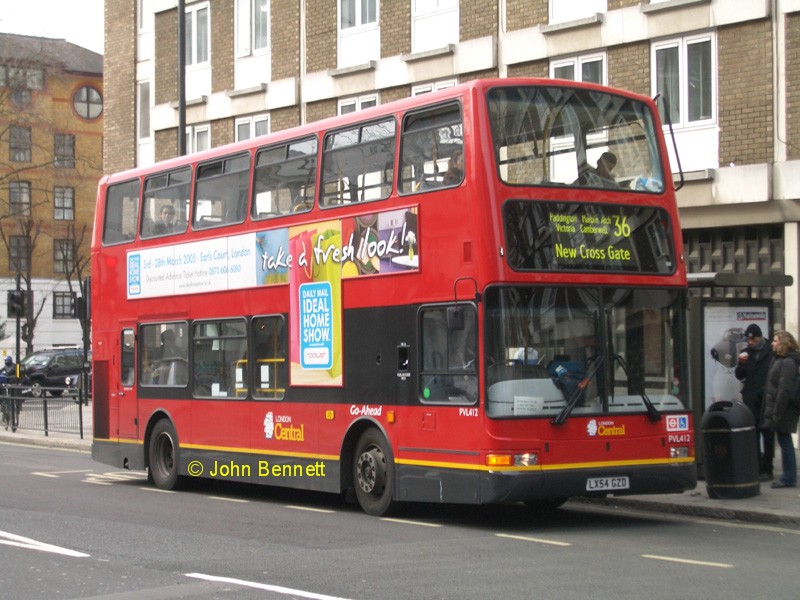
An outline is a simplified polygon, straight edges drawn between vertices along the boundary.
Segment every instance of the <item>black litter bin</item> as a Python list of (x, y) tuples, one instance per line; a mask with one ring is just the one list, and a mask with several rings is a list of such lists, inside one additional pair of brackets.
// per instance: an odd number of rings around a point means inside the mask
[(759, 473), (759, 453), (755, 420), (751, 412), (742, 402), (718, 401), (711, 405), (706, 411), (702, 419), (701, 426), (707, 490), (709, 497), (716, 499), (735, 499), (751, 497), (760, 494)]

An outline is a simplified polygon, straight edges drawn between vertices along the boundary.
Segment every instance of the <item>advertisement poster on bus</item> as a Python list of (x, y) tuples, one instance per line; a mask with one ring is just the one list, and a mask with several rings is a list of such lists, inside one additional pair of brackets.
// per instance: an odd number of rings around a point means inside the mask
[(128, 299), (162, 297), (288, 284), (290, 299), (291, 378), (295, 385), (342, 386), (342, 324), (341, 281), (366, 276), (405, 273), (418, 270), (420, 258), (417, 206), (401, 209), (272, 229), (187, 243), (149, 248), (129, 252), (127, 258)]
[(759, 325), (768, 344), (770, 340), (771, 324), (770, 320), (771, 308), (768, 303), (750, 304), (735, 301), (729, 304), (717, 301), (703, 305), (704, 373), (705, 384), (704, 391), (706, 408), (718, 401), (741, 401), (741, 382), (736, 378), (734, 373), (739, 354), (747, 345), (745, 330), (751, 324)]

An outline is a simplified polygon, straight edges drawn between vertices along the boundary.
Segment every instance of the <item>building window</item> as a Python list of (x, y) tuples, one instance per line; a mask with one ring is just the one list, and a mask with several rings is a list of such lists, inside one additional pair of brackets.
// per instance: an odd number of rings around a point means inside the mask
[(31, 162), (31, 150), (32, 140), (30, 127), (11, 126), (9, 133), (10, 162)]
[(372, 94), (368, 95), (340, 100), (338, 104), (338, 114), (343, 115), (379, 105), (378, 99), (377, 95)]
[(2, 84), (17, 90), (42, 90), (44, 86), (44, 73), (43, 69), (15, 67), (8, 67), (6, 71), (4, 68), (4, 75), (2, 79)]
[(269, 133), (269, 118), (265, 115), (255, 116), (236, 119), (236, 142), (241, 141), (265, 135)]
[(54, 165), (58, 168), (75, 168), (75, 136), (71, 134), (55, 134), (54, 139)]
[(269, 27), (270, 5), (269, 0), (237, 0), (236, 12), (237, 18), (236, 45), (237, 57), (245, 56), (269, 49)]
[(194, 6), (187, 7), (185, 14), (186, 19), (185, 24), (185, 32), (186, 66), (208, 64), (210, 57), (210, 34), (209, 11), (208, 2)]
[(459, 4), (458, 0), (413, 0), (411, 20), (412, 32), (412, 52), (421, 52), (443, 47), (449, 44), (458, 44), (460, 35)]
[(13, 271), (26, 272), (29, 270), (30, 244), (30, 238), (27, 236), (10, 236), (9, 241), (9, 270)]
[[(680, 38), (660, 42), (652, 46), (652, 62), (655, 66), (652, 84), (653, 94), (660, 94), (669, 106), (669, 119), (675, 127), (685, 127), (710, 124), (716, 120), (716, 95), (715, 82), (716, 64), (715, 37), (713, 32), (701, 35)], [(662, 120), (666, 122), (665, 103), (659, 101), (659, 108)]]
[(74, 220), (74, 189), (66, 187), (54, 187), (54, 219), (70, 221)]
[(607, 0), (549, 0), (549, 17), (550, 23), (561, 23), (591, 17), (598, 13), (605, 13), (607, 10)]
[(379, 24), (379, 5), (378, 0), (338, 0), (338, 29), (337, 64), (339, 68), (343, 68), (368, 63), (373, 60), (378, 60), (381, 56), (380, 29)]
[(95, 88), (88, 86), (83, 86), (77, 90), (73, 97), (73, 106), (77, 114), (82, 118), (92, 120), (98, 118), (102, 112), (103, 108), (102, 98), (99, 92)]
[(76, 299), (76, 293), (72, 292), (53, 292), (53, 319), (70, 319), (75, 318), (74, 311), (74, 306)]
[(607, 81), (606, 64), (606, 59), (603, 53), (566, 58), (552, 61), (550, 65), (550, 76), (553, 78), (600, 84), (605, 85)]
[(74, 261), (74, 240), (70, 239), (55, 239), (53, 242), (53, 271), (56, 273), (70, 273)]
[(187, 127), (186, 132), (186, 147), (187, 153), (194, 153), (209, 149), (211, 147), (210, 138), (210, 125), (197, 125)]
[(341, 30), (373, 24), (377, 23), (378, 0), (339, 0), (340, 21), (339, 21)]
[(138, 84), (137, 107), (137, 121), (138, 139), (143, 140), (150, 139), (151, 135), (150, 126), (150, 82), (146, 81)]
[(457, 85), (457, 79), (448, 79), (429, 83), (416, 85), (412, 87), (411, 95), (416, 96), (449, 88)]
[(31, 214), (31, 183), (27, 181), (11, 181), (9, 184), (9, 214), (13, 216), (22, 216), (29, 217)]

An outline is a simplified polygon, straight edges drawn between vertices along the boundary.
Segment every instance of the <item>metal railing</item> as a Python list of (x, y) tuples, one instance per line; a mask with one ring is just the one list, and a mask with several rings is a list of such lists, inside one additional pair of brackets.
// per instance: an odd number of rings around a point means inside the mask
[(32, 397), (29, 387), (11, 384), (3, 387), (0, 402), (2, 410), (2, 424), (4, 428), (12, 431), (21, 430), (43, 431), (46, 436), (52, 433), (76, 434), (84, 439), (84, 411), (88, 411), (88, 399), (83, 397), (83, 394), (72, 391), (65, 392), (63, 388), (40, 388), (43, 393), (38, 397)]

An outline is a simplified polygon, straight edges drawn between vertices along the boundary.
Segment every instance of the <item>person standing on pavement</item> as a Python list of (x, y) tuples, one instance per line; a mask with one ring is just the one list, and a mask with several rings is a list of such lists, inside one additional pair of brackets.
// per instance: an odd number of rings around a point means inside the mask
[(767, 376), (773, 355), (771, 348), (763, 336), (762, 329), (756, 324), (750, 324), (745, 331), (747, 346), (739, 355), (734, 374), (739, 381), (743, 381), (741, 393), (743, 403), (749, 408), (755, 419), (756, 430), (760, 432), (761, 442), (760, 462), (760, 481), (771, 481), (773, 477), (774, 443), (775, 437), (773, 432), (761, 429), (764, 393), (767, 381)]
[(6, 355), (3, 362), (2, 374), (3, 384), (3, 396), (2, 400), (3, 404), (3, 420), (6, 429), (11, 426), (12, 432), (15, 432), (19, 423), (19, 413), (21, 409), (21, 401), (17, 399), (12, 398), (12, 386), (17, 383), (16, 370), (17, 370), (12, 355)]
[(797, 469), (795, 451), (792, 439), (792, 435), (797, 429), (800, 418), (800, 400), (794, 396), (796, 380), (800, 363), (800, 348), (794, 337), (786, 331), (776, 331), (773, 336), (772, 347), (775, 356), (768, 373), (764, 401), (762, 428), (769, 431), (774, 431), (781, 451), (782, 474), (779, 480), (772, 483), (772, 488), (795, 488), (797, 483)]

